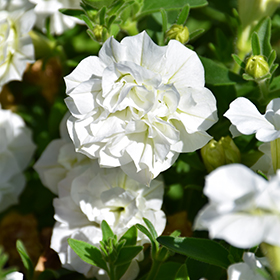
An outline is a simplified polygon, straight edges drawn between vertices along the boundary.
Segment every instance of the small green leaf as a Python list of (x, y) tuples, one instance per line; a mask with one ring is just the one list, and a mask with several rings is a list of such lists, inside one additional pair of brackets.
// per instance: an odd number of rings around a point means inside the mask
[(189, 34), (189, 40), (191, 40), (203, 33), (205, 30), (203, 29), (198, 29), (194, 31)]
[(276, 51), (274, 50), (272, 50), (269, 56), (267, 61), (269, 66), (270, 67), (271, 67), (276, 58)]
[(111, 25), (112, 25), (115, 20), (117, 16), (115, 15), (111, 15), (113, 16), (109, 17), (107, 24), (108, 29), (109, 29)]
[(100, 10), (99, 15), (99, 23), (100, 25), (104, 25), (105, 23), (106, 10), (107, 10), (105, 6)]
[(81, 15), (85, 15), (83, 10), (75, 9), (67, 9), (61, 8), (63, 9), (59, 9), (59, 13), (60, 12), (65, 15), (75, 17), (81, 20), (82, 20), (82, 19)]
[(189, 275), (188, 277), (188, 272), (186, 264), (183, 264), (179, 269), (175, 277), (175, 280), (190, 280)]
[(86, 242), (69, 238), (68, 243), (75, 253), (84, 261), (90, 264), (101, 268), (105, 270), (105, 271), (109, 271), (108, 270), (106, 263), (102, 258), (102, 254), (98, 248)]
[(106, 243), (110, 238), (114, 239), (115, 237), (115, 236), (112, 230), (108, 224), (104, 219), (101, 224), (102, 236), (102, 241)]
[(252, 51), (253, 55), (260, 55), (261, 53), (261, 48), (259, 38), (257, 33), (255, 31), (252, 35), (251, 42)]
[(81, 18), (86, 24), (90, 30), (93, 30), (94, 28), (93, 24), (89, 18), (84, 13), (83, 15), (82, 13)]
[(182, 254), (194, 259), (214, 265), (221, 267), (226, 269), (230, 264), (230, 262), (228, 259), (229, 252), (223, 246), (216, 242), (212, 240), (204, 239), (200, 238), (182, 237), (178, 237), (162, 236), (157, 239), (159, 243), (165, 246), (169, 249), (174, 251), (174, 252)]
[(34, 271), (34, 267), (32, 262), (28, 254), (24, 245), (21, 240), (17, 240), (16, 243), (16, 247), (18, 252), (20, 256), (24, 266), (26, 270), (26, 278), (29, 280), (31, 280), (33, 277)]
[(135, 257), (143, 250), (143, 246), (126, 246), (121, 249), (117, 259), (115, 263), (115, 265), (123, 265), (129, 262)]
[(161, 280), (165, 279), (172, 280), (176, 279), (175, 276), (178, 271), (180, 268), (182, 264), (177, 262), (172, 261), (168, 261), (168, 262), (163, 263), (160, 267), (158, 272), (154, 280)]
[(205, 75), (206, 83), (211, 85), (215, 85), (219, 86), (224, 85), (233, 85), (237, 83), (244, 83), (240, 76), (230, 71), (226, 68), (210, 59), (204, 57), (200, 57), (201, 60), (205, 70)]
[(120, 265), (115, 267), (116, 273), (116, 279), (120, 279), (124, 274), (127, 270), (130, 265), (131, 262), (127, 263), (123, 265)]
[(165, 10), (164, 9), (160, 9), (160, 10), (162, 17), (162, 30), (164, 34), (165, 34), (165, 33), (167, 30), (167, 25), (168, 21), (167, 18), (167, 14)]
[(125, 246), (131, 246), (136, 244), (137, 238), (137, 232), (138, 234), (136, 226), (131, 226), (133, 227), (129, 228), (119, 240), (119, 242), (123, 240), (127, 241), (125, 242)]
[(190, 9), (190, 5), (188, 4), (184, 6), (179, 15), (177, 22), (177, 24), (182, 25), (184, 25), (187, 20), (189, 13)]
[(143, 219), (144, 221), (153, 237), (154, 240), (157, 240), (155, 239), (159, 236), (158, 235), (153, 225), (148, 219), (144, 218)]
[(237, 55), (233, 54), (232, 55), (232, 56), (235, 61), (241, 68), (245, 69), (246, 65)]
[(251, 76), (245, 73), (242, 74), (243, 79), (245, 79), (247, 81), (254, 81), (254, 78)]

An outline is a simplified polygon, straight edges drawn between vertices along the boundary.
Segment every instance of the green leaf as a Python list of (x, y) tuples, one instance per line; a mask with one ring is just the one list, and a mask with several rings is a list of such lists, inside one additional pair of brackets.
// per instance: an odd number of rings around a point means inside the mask
[(189, 40), (191, 40), (203, 33), (205, 30), (206, 29), (198, 29), (194, 31), (189, 34)]
[(229, 252), (223, 246), (216, 242), (212, 240), (204, 239), (200, 238), (182, 237), (178, 237), (162, 236), (157, 239), (159, 243), (165, 246), (169, 249), (173, 251), (187, 256), (191, 258), (217, 266), (227, 269), (226, 268), (230, 265), (230, 261), (228, 259)]
[(144, 221), (152, 235), (154, 240), (157, 240), (155, 239), (159, 236), (158, 235), (153, 225), (148, 219), (144, 218), (143, 219)]
[(33, 277), (34, 271), (34, 267), (32, 262), (28, 254), (24, 245), (21, 240), (17, 240), (16, 243), (16, 247), (18, 252), (20, 256), (24, 266), (26, 270), (26, 278), (29, 280), (31, 280)]
[(167, 30), (167, 25), (168, 21), (167, 18), (167, 14), (165, 10), (164, 9), (160, 9), (160, 10), (162, 17), (162, 30), (164, 34), (165, 34), (165, 33)]
[(256, 55), (260, 55), (261, 53), (261, 48), (259, 38), (257, 33), (255, 31), (252, 35), (251, 42), (252, 52), (254, 56)]
[(161, 7), (162, 8), (166, 10), (173, 10), (180, 9), (186, 5), (188, 4), (191, 8), (196, 8), (204, 6), (208, 4), (209, 3), (205, 0), (175, 0), (177, 1), (163, 0), (160, 1), (156, 0), (144, 0), (144, 2), (142, 8), (140, 12), (140, 16), (146, 15), (149, 14), (160, 11)]
[(114, 239), (115, 237), (115, 236), (112, 230), (108, 224), (104, 219), (101, 224), (102, 236), (102, 241), (106, 243), (110, 238)]
[(60, 274), (54, 270), (48, 269), (47, 269), (40, 273), (40, 274), (37, 279), (38, 280), (49, 280), (58, 279), (60, 276)]
[(261, 20), (255, 28), (254, 30), (258, 35), (259, 40), (260, 44), (261, 54), (268, 58), (272, 50), (271, 43), (270, 45), (271, 31), (271, 22), (270, 18), (263, 18), (265, 19)]
[(124, 274), (127, 270), (130, 265), (131, 262), (127, 263), (123, 265), (117, 266), (115, 267), (116, 273), (116, 279), (120, 279)]
[(100, 10), (99, 15), (99, 23), (100, 25), (104, 25), (105, 24), (105, 20), (106, 10), (107, 10), (105, 6)]
[(127, 247), (123, 247), (120, 251), (117, 259), (115, 263), (115, 265), (123, 265), (127, 263), (131, 262), (131, 260), (135, 257), (143, 250), (143, 246), (125, 246)]
[(96, 247), (86, 242), (69, 238), (68, 243), (75, 253), (84, 261), (90, 264), (101, 268), (105, 270), (106, 271), (108, 271), (108, 269), (105, 261), (103, 260), (101, 251)]
[(93, 23), (91, 21), (86, 15), (82, 14), (81, 16), (81, 20), (83, 20), (91, 31), (92, 30), (94, 29)]
[(119, 240), (119, 242), (123, 240), (125, 240), (126, 241), (124, 246), (131, 246), (136, 244), (137, 238), (137, 232), (138, 234), (136, 226), (131, 226), (133, 227), (129, 228)]
[(154, 280), (161, 280), (165, 279), (172, 280), (176, 279), (175, 276), (179, 269), (180, 269), (181, 265), (181, 263), (170, 261), (163, 263), (160, 267), (158, 272)]
[(188, 277), (188, 272), (186, 264), (183, 264), (179, 269), (175, 277), (176, 280), (190, 280), (189, 275)]
[(233, 54), (232, 55), (232, 56), (235, 61), (241, 68), (245, 69), (246, 65), (237, 55)]
[(269, 66), (270, 67), (271, 67), (276, 58), (276, 51), (274, 50), (272, 50), (269, 56), (267, 61)]
[(226, 68), (210, 59), (204, 57), (200, 57), (200, 58), (205, 70), (205, 79), (207, 84), (220, 86), (223, 85), (233, 85), (237, 83), (244, 83), (240, 76), (230, 71)]
[(59, 12), (63, 13), (62, 14), (78, 18), (78, 19), (82, 20), (82, 19), (81, 15), (85, 15), (84, 11), (83, 10), (75, 9), (67, 9), (61, 8), (63, 9), (59, 9)]
[(254, 78), (251, 76), (245, 73), (243, 73), (242, 76), (244, 80), (249, 81), (254, 81)]
[(184, 25), (187, 20), (189, 13), (190, 9), (190, 5), (188, 4), (186, 5), (185, 5), (179, 15), (177, 22), (177, 24), (182, 25)]

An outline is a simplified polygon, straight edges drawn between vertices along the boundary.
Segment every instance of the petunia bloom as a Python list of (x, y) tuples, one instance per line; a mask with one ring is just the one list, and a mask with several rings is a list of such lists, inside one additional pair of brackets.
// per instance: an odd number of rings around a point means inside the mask
[[(142, 217), (148, 218), (153, 224), (159, 235), (163, 232), (166, 221), (165, 215), (160, 209), (162, 205), (163, 191), (163, 183), (160, 179), (152, 181), (150, 189), (127, 176), (120, 168), (104, 169), (100, 169), (96, 160), (92, 160), (90, 166), (85, 172), (74, 178), (70, 174), (58, 185), (59, 197), (54, 200), (55, 214), (56, 223), (53, 231), (51, 243), (51, 248), (58, 252), (62, 264), (65, 268), (78, 271), (88, 277), (95, 276), (98, 280), (109, 279), (105, 271), (84, 262), (74, 253), (68, 244), (66, 239), (71, 238), (85, 241), (99, 247), (99, 243), (102, 239), (100, 225), (103, 219), (107, 221), (115, 234), (120, 238), (129, 228), (137, 223), (144, 224)], [(139, 271), (137, 261), (133, 260), (129, 269), (121, 279), (124, 280), (130, 280), (135, 279)], [(141, 232), (138, 237), (138, 243), (141, 244), (150, 242)]]
[[(0, 85), (0, 92), (3, 85), (13, 80), (21, 80), (24, 71), (28, 63), (34, 62), (34, 50), (31, 38), (28, 33), (32, 28), (35, 22), (36, 17), (32, 9), (26, 11), (25, 6), (21, 7), (21, 5), (12, 5), (16, 1), (11, 1), (11, 5), (4, 5), (4, 9), (0, 11)], [(6, 6), (8, 10), (5, 10)]]
[(18, 272), (11, 272), (13, 273), (9, 273), (8, 276), (7, 274), (4, 280), (23, 280), (23, 276), (24, 276), (22, 273)]
[(266, 111), (264, 115), (261, 114), (253, 103), (247, 99), (243, 97), (239, 97), (231, 103), (228, 111), (224, 114), (231, 122), (241, 134), (249, 135), (255, 133), (258, 140), (264, 142), (269, 142), (274, 140), (280, 137), (280, 98), (273, 99), (267, 106)]
[(194, 227), (199, 230), (207, 229), (211, 238), (216, 238), (223, 239), (232, 245), (241, 248), (249, 248), (257, 245), (263, 242), (280, 247), (279, 233), (280, 227), (280, 209), (279, 205), (280, 193), (280, 170), (269, 182), (243, 165), (237, 164), (233, 164), (218, 168), (207, 176), (204, 190), (204, 194), (209, 198), (209, 202), (197, 215)]
[(68, 122), (68, 130), (77, 150), (91, 158), (99, 158), (99, 164), (103, 167), (121, 167), (124, 172), (136, 180), (147, 185), (161, 172), (169, 168), (175, 161), (180, 153), (194, 151), (202, 147), (212, 138), (205, 131), (217, 121), (216, 106), (216, 101), (212, 93), (204, 85), (204, 69), (196, 53), (175, 40), (171, 40), (167, 46), (161, 47), (156, 45), (146, 33), (142, 33), (135, 36), (124, 38), (120, 43), (111, 37), (103, 45), (98, 56), (91, 56), (83, 60), (71, 74), (65, 77), (68, 97), (66, 103), (72, 115)]
[(228, 267), (228, 280), (264, 280), (269, 279), (264, 277), (264, 275), (268, 275), (268, 274), (265, 269), (265, 267), (268, 263), (266, 259), (264, 258), (257, 258), (254, 254), (250, 252), (247, 252), (243, 254), (243, 258), (244, 262), (243, 263), (239, 263), (233, 264)]
[(10, 206), (18, 202), (18, 198), (22, 191), (25, 185), (25, 179), (23, 172), (28, 165), (35, 149), (35, 146), (31, 138), (31, 131), (26, 127), (22, 118), (8, 110), (4, 110), (0, 108), (0, 135), (1, 139), (0, 144), (0, 212), (6, 209)]
[(34, 10), (37, 16), (36, 26), (45, 32), (46, 26), (46, 19), (50, 16), (50, 32), (53, 34), (60, 35), (65, 31), (74, 27), (78, 23), (83, 23), (75, 17), (68, 16), (63, 14), (58, 10), (63, 8), (72, 9), (80, 9), (80, 0), (31, 0), (29, 1), (36, 5)]

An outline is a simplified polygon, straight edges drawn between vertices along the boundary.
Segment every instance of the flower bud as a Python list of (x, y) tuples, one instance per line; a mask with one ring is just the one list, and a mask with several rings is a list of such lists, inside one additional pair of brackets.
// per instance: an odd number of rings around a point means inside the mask
[(96, 25), (94, 29), (93, 28), (93, 32), (97, 41), (102, 41), (103, 26), (99, 25)]
[(222, 137), (217, 143), (217, 141), (213, 139), (206, 145), (201, 149), (201, 155), (206, 168), (209, 173), (218, 167), (224, 165), (232, 163), (236, 163), (241, 161), (240, 154), (240, 152), (238, 148), (235, 144), (233, 140), (228, 136), (224, 137)]
[(183, 44), (187, 43), (189, 39), (189, 31), (187, 27), (186, 26), (174, 24), (166, 33), (166, 36), (170, 39), (174, 39), (182, 43)]
[(252, 76), (254, 79), (258, 79), (258, 80), (265, 76), (267, 74), (269, 74), (269, 66), (265, 58), (261, 55), (254, 55), (256, 56), (251, 56), (248, 60), (246, 64), (245, 71), (248, 75)]

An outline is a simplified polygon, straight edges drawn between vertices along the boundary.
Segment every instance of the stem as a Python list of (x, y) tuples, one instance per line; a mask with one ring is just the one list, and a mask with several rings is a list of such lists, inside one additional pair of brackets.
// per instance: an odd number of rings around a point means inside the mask
[(109, 273), (108, 273), (110, 280), (117, 280), (117, 278), (115, 274), (115, 268), (114, 264), (110, 262), (109, 265)]
[(265, 101), (268, 95), (269, 91), (268, 86), (266, 81), (268, 80), (263, 80), (259, 82), (258, 81), (258, 85), (260, 90), (260, 94), (261, 94), (258, 100), (261, 101)]
[(155, 279), (155, 278), (158, 273), (160, 267), (162, 263), (162, 262), (154, 260), (150, 271), (146, 279), (147, 280), (151, 280)]
[(277, 169), (280, 169), (280, 138), (278, 138), (270, 142), (271, 150), (271, 154), (273, 167), (275, 174)]

